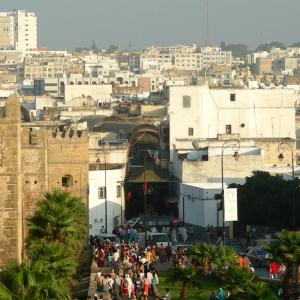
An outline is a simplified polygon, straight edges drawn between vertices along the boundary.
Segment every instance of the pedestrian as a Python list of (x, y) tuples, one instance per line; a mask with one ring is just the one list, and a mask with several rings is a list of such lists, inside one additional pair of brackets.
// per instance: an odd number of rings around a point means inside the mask
[(271, 278), (274, 279), (278, 274), (278, 266), (276, 262), (274, 261), (270, 264), (269, 265), (269, 273)]
[(172, 251), (172, 247), (171, 249), (170, 243), (168, 243), (165, 249), (166, 257), (167, 255), (167, 259), (169, 262), (171, 257)]
[(218, 300), (224, 300), (225, 298), (225, 294), (223, 289), (221, 288), (220, 287), (219, 292), (216, 298)]
[(279, 263), (281, 264), (278, 266), (278, 274), (279, 278), (283, 278), (285, 275), (286, 271), (286, 267), (283, 263)]
[(129, 294), (129, 283), (127, 279), (128, 278), (123, 278), (121, 285), (121, 291), (122, 299), (127, 299)]
[(158, 275), (156, 271), (153, 271), (151, 282), (151, 285), (152, 295), (156, 297), (158, 296), (158, 288), (159, 280)]
[(171, 235), (172, 243), (177, 243), (177, 235), (176, 228), (174, 227), (171, 232)]

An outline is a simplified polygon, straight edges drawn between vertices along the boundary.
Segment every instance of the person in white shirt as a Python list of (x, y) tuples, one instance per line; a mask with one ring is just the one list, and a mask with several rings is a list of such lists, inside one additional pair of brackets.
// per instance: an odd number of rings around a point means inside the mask
[(134, 290), (134, 286), (132, 280), (127, 273), (126, 275), (125, 273), (125, 277), (128, 283), (128, 298), (130, 299), (132, 294)]
[(120, 255), (119, 251), (117, 248), (113, 254), (113, 262), (116, 264), (118, 262)]

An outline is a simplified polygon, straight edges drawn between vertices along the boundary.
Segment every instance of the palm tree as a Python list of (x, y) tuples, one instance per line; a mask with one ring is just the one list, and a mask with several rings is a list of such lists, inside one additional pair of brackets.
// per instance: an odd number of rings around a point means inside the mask
[(76, 269), (76, 264), (75, 264), (71, 253), (69, 249), (68, 249), (62, 244), (58, 242), (51, 242), (49, 243), (43, 240), (32, 241), (28, 247), (27, 251), (27, 255), (31, 260), (34, 263), (41, 261), (46, 269), (53, 273), (56, 278), (63, 278), (67, 279), (75, 273)]
[(230, 291), (230, 295), (229, 299), (236, 300), (274, 300), (278, 298), (274, 294), (265, 283), (259, 281), (254, 273), (244, 268), (237, 266), (232, 265), (227, 269), (224, 277), (225, 281), (225, 285), (226, 289)]
[(221, 283), (225, 280), (224, 279), (227, 269), (231, 266), (235, 265), (236, 263), (236, 253), (234, 249), (226, 247), (221, 246), (216, 248), (216, 256), (214, 262), (214, 266), (216, 270), (219, 279)]
[(173, 284), (178, 282), (181, 284), (180, 299), (188, 299), (189, 289), (192, 286), (199, 286), (199, 283), (198, 276), (196, 276), (196, 270), (193, 268), (175, 268), (173, 271), (168, 273), (168, 276), (167, 281)]
[(0, 282), (0, 300), (12, 300), (12, 295), (8, 288)]
[(35, 213), (29, 220), (28, 225), (29, 230), (28, 241), (39, 239), (43, 239), (48, 242), (57, 241), (65, 245), (71, 246), (73, 247), (78, 246), (79, 242), (85, 237), (87, 229), (87, 209), (79, 199), (70, 195), (69, 193), (55, 190), (51, 193), (46, 193), (45, 200), (38, 203)]
[(27, 262), (20, 265), (14, 263), (8, 264), (0, 274), (0, 300), (25, 300), (29, 299), (34, 300), (59, 299), (71, 299), (70, 290), (64, 280), (57, 279), (44, 267), (42, 262), (32, 264)]
[(191, 260), (194, 267), (199, 268), (201, 273), (204, 275), (208, 275), (213, 269), (213, 265), (217, 257), (217, 248), (215, 245), (207, 244), (202, 244), (200, 245), (192, 248), (188, 251), (188, 255), (191, 256)]
[[(283, 290), (285, 299), (299, 299), (300, 278), (300, 231), (283, 231), (276, 234), (276, 241), (270, 245), (265, 247), (267, 251), (271, 253), (274, 259), (282, 261), (286, 266), (286, 273), (285, 273)], [(296, 286), (296, 295), (293, 291), (295, 290), (293, 287), (293, 268), (296, 267), (296, 276), (295, 280)]]

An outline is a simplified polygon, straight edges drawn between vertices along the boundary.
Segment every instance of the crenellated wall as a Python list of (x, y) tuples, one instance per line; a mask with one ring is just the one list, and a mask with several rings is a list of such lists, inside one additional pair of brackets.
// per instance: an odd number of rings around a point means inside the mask
[(88, 137), (87, 131), (75, 125), (69, 126), (51, 122), (20, 123), (20, 105), (17, 96), (11, 96), (6, 103), (5, 112), (5, 117), (0, 119), (0, 183), (1, 187), (0, 200), (0, 266), (10, 260), (22, 261), (22, 251), (27, 233), (26, 221), (34, 212), (37, 203), (44, 198), (44, 193), (54, 189), (67, 190), (74, 196), (81, 198), (84, 204), (87, 205), (88, 197), (88, 168), (89, 164)]

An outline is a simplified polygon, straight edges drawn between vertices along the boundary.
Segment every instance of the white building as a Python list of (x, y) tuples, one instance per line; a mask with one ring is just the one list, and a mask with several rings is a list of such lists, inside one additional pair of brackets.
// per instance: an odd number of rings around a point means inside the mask
[(218, 224), (218, 218), (219, 220), (219, 225), (221, 224), (222, 216), (222, 211), (218, 211), (217, 209), (220, 201), (215, 199), (215, 195), (221, 193), (222, 187), (220, 183), (186, 183), (180, 185), (180, 195), (178, 207), (179, 211), (179, 219), (185, 223), (205, 228), (205, 227), (210, 226), (216, 227)]
[(209, 89), (208, 86), (175, 86), (170, 88), (169, 121), (170, 119), (170, 141), (171, 161), (173, 149), (185, 149), (186, 145), (180, 145), (185, 141), (189, 141), (189, 149), (192, 149), (191, 141), (199, 139), (216, 139), (220, 135), (235, 135), (242, 139), (272, 139), (289, 137), (295, 140), (295, 104), (300, 96), (294, 90), (284, 89), (279, 90), (221, 89)]
[(112, 85), (108, 84), (91, 85), (85, 84), (79, 84), (75, 85), (66, 85), (65, 88), (65, 102), (67, 103), (73, 99), (75, 98), (82, 97), (88, 98), (89, 97), (100, 102), (110, 102), (111, 100), (112, 89)]
[[(0, 12), (0, 30), (1, 34), (0, 41), (0, 48), (13, 49), (24, 52), (27, 52), (31, 50), (35, 50), (37, 47), (37, 18), (35, 14), (36, 13), (21, 10), (10, 12)], [(5, 33), (2, 35), (3, 31)]]
[(89, 234), (94, 235), (99, 234), (102, 226), (105, 228), (107, 219), (107, 233), (111, 233), (116, 226), (121, 224), (124, 220), (125, 203), (123, 182), (125, 178), (125, 165), (101, 165), (99, 169), (95, 168), (90, 168), (89, 173)]
[(224, 51), (218, 47), (205, 47), (199, 48), (194, 44), (190, 46), (184, 46), (180, 45), (173, 47), (158, 47), (156, 48), (152, 47), (147, 49), (141, 56), (141, 69), (145, 71), (146, 70), (165, 70), (174, 69), (179, 70), (198, 71), (216, 65), (224, 65), (231, 66), (232, 62), (232, 55), (230, 51)]

